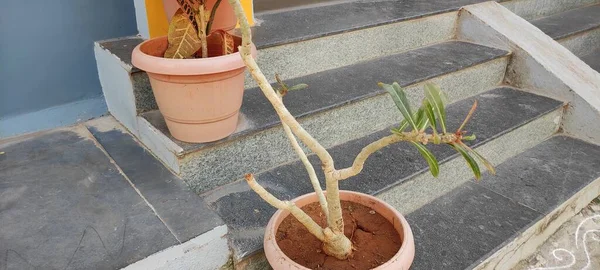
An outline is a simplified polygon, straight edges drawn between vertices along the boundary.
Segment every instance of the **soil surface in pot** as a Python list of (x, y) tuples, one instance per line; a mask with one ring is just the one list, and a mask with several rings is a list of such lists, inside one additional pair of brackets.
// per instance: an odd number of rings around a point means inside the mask
[[(311, 269), (321, 269), (342, 270), (346, 269), (359, 270), (365, 270), (374, 268), (390, 260), (399, 250), (402, 242), (398, 233), (390, 222), (370, 208), (353, 202), (342, 201), (343, 216), (345, 225), (345, 235), (351, 239), (355, 250), (349, 259), (341, 261), (322, 252), (322, 242), (308, 232), (308, 230), (291, 215), (285, 218), (278, 228), (276, 239), (281, 250), (290, 258), (297, 263)], [(325, 228), (326, 220), (318, 202), (314, 202), (301, 208), (320, 225)]]

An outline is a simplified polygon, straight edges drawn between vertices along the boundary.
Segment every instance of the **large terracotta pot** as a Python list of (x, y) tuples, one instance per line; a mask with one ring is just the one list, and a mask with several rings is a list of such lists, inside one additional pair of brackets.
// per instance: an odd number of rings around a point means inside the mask
[[(399, 234), (402, 240), (402, 245), (398, 252), (387, 262), (374, 269), (379, 270), (408, 270), (412, 263), (414, 258), (415, 251), (413, 234), (408, 223), (404, 217), (390, 205), (372, 196), (361, 193), (349, 191), (340, 191), (340, 196), (341, 200), (354, 202), (371, 208), (391, 222)], [(272, 217), (267, 225), (264, 240), (264, 249), (267, 259), (274, 270), (303, 270), (309, 269), (296, 263), (283, 253), (277, 244), (275, 235), (280, 224), (290, 213), (287, 211), (278, 210)], [(306, 205), (315, 202), (319, 202), (315, 192), (298, 197), (292, 201), (300, 208)]]
[[(213, 24), (211, 32), (217, 30), (231, 31), (236, 27), (237, 23), (237, 19), (233, 10), (228, 0), (222, 0), (217, 10)], [(164, 9), (168, 19), (170, 21), (174, 14), (179, 9), (179, 5), (176, 0), (163, 0)], [(217, 0), (207, 0), (207, 5), (209, 10), (211, 10)]]
[[(133, 65), (147, 72), (157, 103), (172, 136), (181, 141), (197, 143), (214, 141), (226, 137), (235, 131), (244, 91), (244, 77), (245, 65), (239, 53), (201, 59), (167, 59), (162, 57), (168, 46), (167, 37), (161, 37), (148, 40), (137, 46), (132, 53), (132, 61)], [(236, 36), (238, 45), (241, 40)], [(253, 54), (257, 54), (254, 47)], [(213, 46), (209, 43), (209, 49)]]

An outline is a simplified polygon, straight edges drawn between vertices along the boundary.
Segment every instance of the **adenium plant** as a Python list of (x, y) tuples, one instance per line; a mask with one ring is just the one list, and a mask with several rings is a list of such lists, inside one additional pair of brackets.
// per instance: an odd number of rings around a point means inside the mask
[[(196, 56), (203, 58), (209, 57), (208, 44), (209, 35), (214, 21), (217, 10), (222, 0), (217, 0), (210, 10), (207, 5), (207, 0), (176, 0), (180, 7), (171, 20), (168, 31), (168, 47), (164, 55), (165, 58), (184, 59)], [(233, 53), (234, 49), (234, 45), (233, 36), (223, 31), (215, 32), (215, 38), (221, 39), (222, 49), (222, 55)]]
[[(327, 150), (299, 124), (284, 105), (283, 99), (288, 91), (305, 88), (306, 84), (289, 87), (277, 76), (278, 88), (274, 89), (260, 69), (251, 54), (251, 30), (239, 0), (229, 0), (240, 22), (242, 36), (241, 55), (250, 73), (274, 108), (280, 119), (285, 133), (306, 169), (322, 210), (327, 218), (327, 225), (324, 229), (292, 202), (280, 200), (271, 194), (258, 183), (252, 174), (247, 174), (245, 178), (249, 186), (264, 200), (274, 207), (288, 211), (316, 237), (323, 242), (323, 251), (327, 254), (341, 260), (348, 258), (352, 252), (352, 242), (344, 234), (344, 226), (339, 191), (339, 182), (359, 174), (363, 169), (365, 163), (370, 155), (391, 144), (402, 142), (410, 143), (417, 149), (427, 162), (431, 173), (436, 177), (439, 173), (439, 165), (437, 160), (425, 145), (430, 144), (445, 144), (454, 149), (464, 157), (477, 179), (482, 176), (478, 161), (484, 165), (491, 173), (495, 173), (493, 166), (485, 158), (469, 147), (463, 142), (476, 139), (474, 135), (467, 135), (463, 129), (471, 117), (477, 106), (476, 101), (462, 123), (455, 132), (450, 132), (446, 124), (446, 97), (439, 87), (433, 84), (424, 84), (425, 97), (417, 111), (413, 111), (404, 91), (398, 83), (386, 84), (379, 82), (379, 86), (388, 92), (404, 119), (398, 127), (391, 129), (391, 134), (375, 141), (363, 148), (355, 158), (351, 167), (336, 169), (333, 158)], [(297, 139), (298, 139), (320, 159), (325, 178), (327, 194), (323, 192), (314, 169)]]

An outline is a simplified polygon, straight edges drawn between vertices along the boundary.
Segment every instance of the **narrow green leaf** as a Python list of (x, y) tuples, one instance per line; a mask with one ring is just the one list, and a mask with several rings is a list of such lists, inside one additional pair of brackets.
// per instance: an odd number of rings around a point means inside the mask
[(437, 160), (435, 157), (423, 144), (411, 141), (411, 142), (418, 150), (423, 157), (427, 162), (429, 166), (431, 174), (436, 178), (439, 174), (439, 165)]
[(415, 120), (408, 101), (404, 92), (396, 82), (392, 85), (381, 83), (377, 84), (388, 92), (391, 96), (395, 104), (396, 105), (406, 121), (408, 122), (413, 129), (417, 130), (418, 128), (416, 124)]
[(476, 135), (474, 134), (467, 136), (463, 136), (462, 139), (464, 141), (472, 141), (476, 139)]
[(437, 117), (438, 122), (441, 128), (443, 133), (447, 133), (446, 124), (445, 99), (444, 95), (440, 89), (436, 84), (428, 83), (424, 85), (425, 91), (425, 96), (432, 108)]
[[(429, 122), (427, 118), (424, 118), (424, 113), (421, 108), (416, 114), (415, 112), (413, 119), (415, 119), (418, 128), (421, 130), (425, 128)], [(399, 127), (394, 129), (396, 132), (400, 133), (405, 131), (408, 126), (408, 121), (404, 118), (400, 123)]]
[(465, 149), (472, 155), (479, 159), (480, 161), (492, 175), (495, 175), (496, 173), (495, 169), (492, 163), (490, 162), (480, 154), (468, 146), (461, 142), (460, 141), (461, 146)]
[(404, 130), (408, 127), (408, 123), (405, 119), (400, 122), (400, 126), (397, 129), (400, 133), (406, 131)]
[(414, 117), (419, 131), (420, 131), (424, 130), (427, 126), (429, 122), (429, 120), (425, 114), (425, 111), (423, 107), (421, 107), (417, 112)]
[(469, 166), (472, 170), (476, 179), (479, 180), (481, 177), (481, 172), (479, 167), (477, 163), (474, 158), (470, 156), (467, 150), (460, 145), (458, 144), (448, 144), (451, 146), (458, 152), (461, 154), (466, 161)]
[(434, 134), (437, 134), (437, 130), (436, 121), (435, 115), (433, 111), (433, 108), (429, 102), (425, 99), (423, 102), (422, 108), (423, 108), (426, 115), (432, 128)]
[(289, 91), (301, 90), (307, 88), (308, 86), (309, 85), (305, 84), (301, 83), (303, 84), (298, 84), (293, 86), (289, 88)]

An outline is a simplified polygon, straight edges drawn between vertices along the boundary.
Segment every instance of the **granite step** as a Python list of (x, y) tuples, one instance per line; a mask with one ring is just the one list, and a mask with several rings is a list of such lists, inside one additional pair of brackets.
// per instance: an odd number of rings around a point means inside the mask
[(335, 4), (344, 1), (355, 1), (353, 0), (257, 0), (253, 1), (254, 6), (253, 7), (255, 12), (260, 14), (261, 13), (268, 12), (281, 11), (287, 9), (299, 8), (303, 8), (309, 6), (324, 5), (331, 4)]
[(596, 166), (600, 161), (600, 146), (588, 143), (566, 136), (555, 136), (497, 166), (497, 176), (484, 175), (482, 180), (477, 182), (472, 180), (454, 189), (448, 193), (407, 215), (407, 219), (411, 225), (415, 238), (416, 254), (412, 269), (513, 269), (515, 264), (524, 259), (565, 221), (598, 196), (600, 189), (600, 169)]
[(531, 21), (531, 23), (564, 46), (578, 56), (586, 55), (599, 48), (600, 48), (600, 4), (596, 4), (574, 9), (555, 14), (539, 19)]
[[(508, 52), (478, 45), (456, 41), (450, 41), (403, 53), (290, 80), (289, 84), (307, 83), (310, 88), (290, 93), (285, 98), (286, 107), (300, 120), (301, 124), (327, 147), (335, 145), (370, 134), (398, 122), (400, 118), (390, 98), (377, 86), (377, 82), (398, 82), (407, 89), (410, 97), (415, 102), (422, 98), (422, 85), (425, 81), (438, 83), (448, 94), (451, 102), (463, 99), (495, 86), (502, 81), (508, 58)], [(231, 136), (218, 142), (199, 144), (191, 144), (178, 141), (171, 137), (159, 111), (153, 111), (142, 114), (143, 119), (149, 123), (156, 132), (164, 135), (164, 140), (157, 140), (155, 146), (171, 147), (166, 151), (156, 151), (150, 148), (156, 153), (166, 152), (167, 157), (157, 155), (163, 160), (174, 160), (173, 168), (196, 192), (200, 193), (241, 178), (247, 171), (262, 171), (296, 159), (287, 142), (274, 110), (258, 89), (247, 89), (245, 93), (238, 130)], [(230, 164), (237, 164), (232, 169)]]
[[(506, 87), (501, 87), (487, 91), (468, 99), (457, 102), (448, 106), (449, 123), (451, 127), (459, 125), (475, 99), (479, 100), (479, 107), (467, 129), (476, 134), (478, 139), (471, 143), (493, 162), (498, 164), (523, 151), (536, 145), (556, 132), (562, 112), (563, 103), (555, 100)], [(471, 176), (463, 161), (457, 158), (457, 154), (447, 147), (429, 146), (442, 165), (440, 179), (434, 179), (429, 175), (426, 163), (410, 145), (396, 144), (386, 148), (371, 157), (367, 162), (363, 173), (356, 177), (342, 182), (340, 188), (372, 194), (376, 194), (404, 213), (411, 213), (469, 180)], [(249, 189), (244, 181), (239, 181), (215, 189), (202, 195), (207, 204), (217, 212), (229, 228), (229, 239), (235, 262), (243, 268), (260, 263), (264, 227), (275, 210), (263, 201)], [(257, 174), (257, 180), (275, 195), (282, 199), (291, 199), (312, 190), (309, 182), (305, 181), (306, 175), (303, 165), (299, 162), (293, 162), (263, 172), (249, 171)], [(389, 134), (389, 127), (378, 132), (334, 147), (329, 149), (339, 168), (352, 164), (352, 159), (362, 147), (380, 137)], [(310, 156), (311, 162), (319, 169), (318, 162), (315, 156)], [(318, 171), (321, 181), (323, 176)]]
[(600, 48), (597, 49), (589, 54), (582, 56), (581, 59), (592, 68), (597, 71), (600, 72)]

